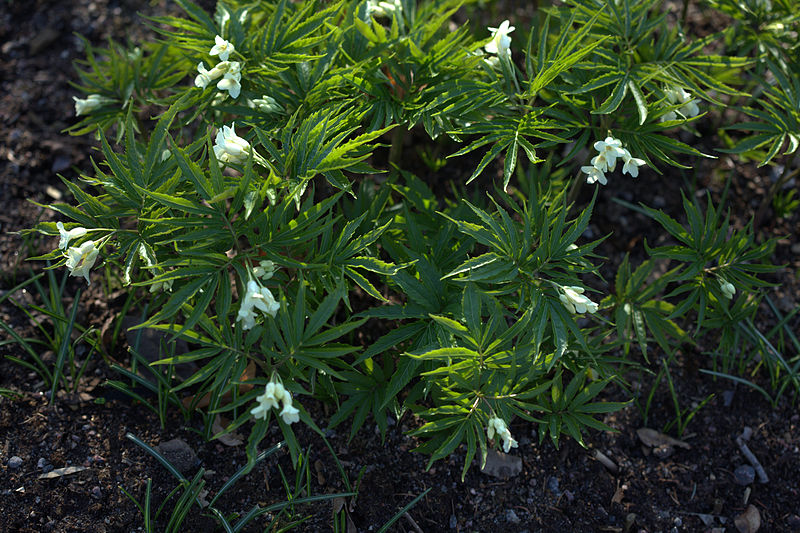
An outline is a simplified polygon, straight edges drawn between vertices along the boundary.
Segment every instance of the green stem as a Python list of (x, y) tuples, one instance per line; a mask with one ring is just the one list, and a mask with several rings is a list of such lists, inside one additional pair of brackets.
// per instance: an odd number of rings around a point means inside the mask
[(392, 130), (390, 143), (391, 143), (389, 155), (389, 163), (400, 167), (400, 161), (402, 156), (403, 146), (406, 130), (406, 129), (399, 125)]

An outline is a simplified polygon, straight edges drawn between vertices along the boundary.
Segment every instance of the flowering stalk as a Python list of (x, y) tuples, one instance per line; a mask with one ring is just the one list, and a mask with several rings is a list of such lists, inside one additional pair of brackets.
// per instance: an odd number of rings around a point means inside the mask
[(489, 419), (487, 427), (487, 435), (488, 439), (493, 439), (496, 434), (502, 441), (503, 452), (508, 453), (511, 448), (518, 448), (518, 443), (512, 436), (505, 422), (501, 419), (495, 416)]
[(246, 285), (246, 292), (237, 315), (237, 321), (241, 321), (245, 330), (251, 329), (255, 326), (257, 315), (255, 312), (256, 309), (275, 318), (281, 304), (277, 302), (269, 289), (261, 285), (257, 280), (260, 276), (263, 279), (269, 279), (274, 272), (275, 268), (274, 264), (270, 261), (262, 261), (261, 265), (250, 271), (249, 275), (250, 277)]
[(613, 172), (616, 166), (617, 158), (623, 159), (623, 163), (622, 174), (627, 173), (633, 177), (638, 177), (639, 172), (638, 167), (647, 163), (644, 160), (633, 157), (628, 150), (623, 147), (621, 141), (608, 135), (603, 141), (596, 141), (593, 146), (599, 152), (598, 155), (591, 159), (591, 165), (581, 166), (581, 171), (587, 175), (586, 181), (590, 184), (598, 182), (602, 185), (606, 185), (607, 181), (606, 172)]
[(266, 386), (264, 393), (256, 398), (257, 406), (251, 409), (250, 413), (257, 419), (261, 419), (266, 420), (270, 409), (278, 409), (282, 403), (283, 408), (279, 414), (285, 423), (289, 425), (299, 421), (299, 410), (293, 406), (291, 393), (286, 389), (280, 381), (271, 380)]

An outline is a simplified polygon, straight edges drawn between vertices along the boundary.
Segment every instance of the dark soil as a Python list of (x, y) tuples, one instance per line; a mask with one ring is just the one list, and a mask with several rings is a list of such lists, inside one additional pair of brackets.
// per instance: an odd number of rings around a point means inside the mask
[[(589, 433), (585, 449), (566, 438), (557, 450), (549, 440), (539, 445), (533, 425), (515, 420), (511, 428), (521, 445), (511, 454), (521, 459), (521, 470), (507, 478), (493, 477), (473, 465), (462, 483), (463, 449), (426, 471), (427, 457), (412, 453), (416, 441), (405, 433), (419, 424), (409, 415), (392, 422), (384, 442), (372, 421), (350, 442), (344, 425), (328, 438), (351, 484), (358, 486), (358, 498), (345, 501), (354, 532), (376, 530), (425, 490), (431, 489), (390, 531), (625, 531), (735, 531), (734, 519), (752, 504), (761, 516), (761, 531), (800, 531), (800, 415), (788, 392), (773, 409), (758, 392), (697, 372), (712, 365), (706, 355), (685, 352), (672, 370), (683, 409), (714, 395), (688, 426), (682, 438), (691, 448), (645, 448), (636, 433), (645, 423), (636, 404), (604, 419), (617, 432)], [(200, 419), (167, 418), (163, 427), (153, 412), (104, 386), (105, 380), (119, 378), (102, 359), (92, 358), (74, 396), (61, 394), (52, 405), (40, 377), (4, 357), (25, 357), (16, 344), (0, 345), (0, 388), (15, 391), (11, 397), (0, 397), (0, 532), (107, 532), (143, 530), (143, 516), (121, 489), (143, 501), (147, 479), (152, 479), (154, 509), (178, 483), (173, 476), (125, 435), (129, 432), (152, 446), (179, 437), (198, 454), (198, 463), (188, 465), (187, 477), (203, 467), (209, 499), (246, 460), (244, 448), (202, 439)], [(90, 168), (93, 140), (60, 133), (74, 121), (71, 61), (83, 57), (76, 31), (100, 46), (106, 38), (133, 39), (145, 30), (135, 19), (136, 9), (148, 14), (167, 12), (164, 1), (149, 4), (126, 0), (72, 0), (60, 2), (10, 0), (0, 12), (0, 81), (0, 297), (43, 265), (22, 260), (53, 247), (53, 243), (9, 233), (55, 216), (35, 204), (53, 202), (67, 193), (57, 174), (73, 179)], [(614, 265), (624, 252), (640, 250), (644, 236), (651, 244), (661, 238), (651, 222), (611, 201), (613, 197), (649, 203), (680, 217), (680, 190), (685, 184), (719, 199), (726, 178), (733, 180), (728, 199), (737, 226), (744, 226), (770, 183), (769, 172), (725, 158), (695, 162), (696, 173), (659, 176), (647, 171), (637, 181), (603, 187), (597, 201), (591, 231), (597, 236), (615, 232), (602, 251)], [(287, 499), (282, 476), (292, 488), (296, 477), (287, 453), (281, 451), (264, 461), (226, 493), (217, 506), (227, 514), (244, 513), (254, 505), (270, 505)], [(798, 236), (798, 213), (789, 218), (769, 221), (758, 230), (765, 236), (780, 236), (773, 262), (786, 266), (772, 279), (779, 285), (769, 294), (784, 313), (800, 304)], [(315, 433), (299, 427), (298, 439), (309, 451), (312, 495), (346, 491), (334, 457)], [(119, 311), (119, 298), (105, 296), (98, 290), (83, 297), (78, 321), (99, 328)], [(735, 440), (749, 426), (754, 432), (747, 444), (766, 470), (770, 481), (739, 484), (733, 472), (747, 462)], [(296, 507), (293, 519), (306, 519), (299, 531), (331, 531), (333, 501)], [(657, 390), (646, 425), (659, 430), (675, 418), (671, 398), (663, 383)], [(36, 334), (31, 321), (8, 301), (0, 305), (0, 318), (23, 337)], [(215, 522), (194, 508), (182, 531), (212, 531)], [(653, 375), (632, 373), (626, 376), (633, 390), (646, 397), (653, 385)], [(322, 428), (327, 424), (324, 410), (309, 401), (306, 405)], [(71, 465), (85, 470), (43, 479), (42, 474)], [(703, 132), (701, 150), (712, 152), (715, 132)], [(275, 515), (267, 515), (251, 524), (250, 531), (262, 531)], [(600, 451), (618, 467), (614, 473), (596, 459)], [(607, 400), (626, 399), (627, 392), (610, 388)], [(31, 304), (35, 298), (30, 292), (14, 294), (17, 299)], [(265, 447), (281, 438), (275, 427), (264, 443)], [(81, 283), (71, 279), (65, 294), (73, 295)], [(770, 390), (762, 370), (752, 379)], [(126, 364), (123, 339), (117, 351), (121, 364)], [(771, 315), (765, 311), (762, 325), (770, 325)], [(790, 325), (800, 332), (798, 317)], [(175, 496), (161, 518), (169, 515)], [(52, 363), (52, 351), (41, 356)], [(714, 340), (697, 339), (701, 346)]]

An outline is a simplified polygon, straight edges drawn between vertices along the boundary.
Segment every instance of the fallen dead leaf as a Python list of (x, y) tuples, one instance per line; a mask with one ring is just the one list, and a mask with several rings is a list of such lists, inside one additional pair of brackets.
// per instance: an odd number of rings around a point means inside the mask
[(755, 533), (760, 529), (761, 521), (760, 513), (756, 507), (751, 504), (747, 508), (742, 514), (736, 517), (734, 523), (737, 529), (741, 533)]
[(618, 481), (616, 490), (613, 496), (612, 495), (611, 504), (616, 503), (621, 505), (624, 497), (624, 492), (629, 487), (625, 484), (620, 485)]
[(333, 514), (334, 516), (341, 511), (343, 507), (344, 507), (346, 502), (345, 498), (341, 497), (337, 497), (332, 500)]
[(640, 428), (636, 431), (640, 440), (647, 446), (652, 447), (664, 446), (664, 445), (681, 447), (685, 449), (691, 449), (691, 446), (686, 442), (676, 439), (652, 429), (648, 428)]
[(88, 469), (88, 467), (78, 466), (71, 466), (62, 468), (55, 469), (47, 473), (38, 476), (39, 479), (48, 479), (60, 477), (72, 474), (83, 471)]
[(223, 433), (228, 422), (221, 415), (217, 414), (212, 424), (212, 431), (216, 434), (220, 434), (214, 438), (227, 446), (232, 447), (239, 446), (244, 442), (241, 436), (237, 432)]

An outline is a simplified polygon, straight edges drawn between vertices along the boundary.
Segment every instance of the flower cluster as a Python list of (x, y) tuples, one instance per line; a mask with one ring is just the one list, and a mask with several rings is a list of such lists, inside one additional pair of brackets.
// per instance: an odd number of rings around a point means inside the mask
[(623, 161), (623, 166), (622, 170), (623, 174), (627, 172), (633, 177), (638, 177), (639, 172), (638, 167), (646, 163), (644, 160), (632, 157), (629, 151), (623, 147), (621, 141), (609, 136), (603, 141), (598, 141), (594, 143), (594, 148), (600, 153), (591, 160), (591, 166), (582, 166), (581, 171), (587, 174), (587, 183), (591, 184), (597, 182), (603, 185), (607, 184), (606, 172), (613, 172), (618, 158)]
[(589, 298), (583, 295), (585, 288), (578, 286), (569, 286), (565, 287), (561, 287), (562, 294), (559, 295), (559, 298), (563, 304), (572, 314), (595, 313), (598, 309), (598, 305), (590, 300)]
[(273, 98), (267, 95), (264, 95), (260, 98), (253, 99), (247, 103), (251, 108), (255, 108), (264, 113), (270, 114), (282, 112), (283, 110), (282, 106)]
[(259, 278), (263, 280), (267, 280), (271, 279), (276, 269), (274, 262), (269, 260), (261, 260), (258, 266), (257, 266), (252, 269), (252, 273), (255, 278)]
[(299, 421), (299, 410), (292, 405), (292, 398), (290, 392), (279, 382), (270, 381), (266, 386), (264, 393), (256, 398), (258, 405), (249, 412), (257, 419), (262, 419), (266, 420), (267, 414), (270, 410), (279, 408), (279, 402), (283, 404), (283, 408), (279, 414), (287, 425)]
[(84, 236), (89, 232), (86, 228), (78, 226), (71, 229), (67, 230), (62, 222), (57, 222), (56, 226), (59, 231), (59, 241), (58, 248), (65, 251), (66, 260), (66, 264), (71, 276), (83, 276), (89, 285), (91, 283), (89, 273), (95, 262), (99, 253), (96, 243), (92, 240), (86, 241), (78, 246), (69, 247), (70, 240)]
[(273, 317), (275, 317), (281, 305), (277, 302), (268, 288), (264, 287), (257, 281), (252, 278), (247, 282), (245, 296), (240, 306), (236, 320), (243, 322), (243, 329), (248, 330), (254, 328), (257, 315), (255, 312), (256, 309)]
[(727, 299), (732, 299), (735, 294), (736, 290), (734, 285), (723, 278), (720, 278), (719, 281), (720, 285), (720, 289), (723, 295)]
[[(677, 112), (685, 118), (690, 118), (698, 115), (700, 111), (697, 104), (697, 100), (692, 98), (691, 94), (687, 93), (683, 88), (677, 87), (672, 87), (665, 90), (665, 95), (670, 104), (674, 105), (679, 104), (681, 105)], [(678, 116), (675, 111), (670, 111), (661, 116), (661, 121), (667, 121), (676, 120)]]
[(215, 66), (211, 70), (207, 70), (203, 62), (198, 63), (198, 74), (194, 81), (195, 86), (205, 89), (211, 82), (221, 77), (216, 86), (221, 91), (227, 91), (231, 98), (237, 99), (241, 91), (241, 64), (237, 61), (227, 61), (231, 53), (235, 51), (234, 45), (218, 35), (215, 38), (215, 44), (209, 52), (210, 56), (218, 55), (221, 61)]
[(518, 443), (512, 436), (505, 422), (501, 419), (497, 417), (493, 417), (489, 419), (487, 427), (487, 435), (488, 439), (493, 439), (496, 433), (503, 443), (502, 446), (505, 453), (509, 452), (511, 448), (518, 448)]

